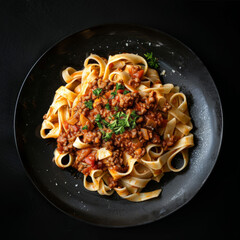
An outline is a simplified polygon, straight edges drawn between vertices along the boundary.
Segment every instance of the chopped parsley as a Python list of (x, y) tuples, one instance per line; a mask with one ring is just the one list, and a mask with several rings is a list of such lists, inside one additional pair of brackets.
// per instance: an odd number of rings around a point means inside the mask
[(117, 83), (116, 84), (116, 91), (122, 89), (126, 88), (124, 86), (124, 85)]
[(134, 111), (130, 114), (126, 114), (123, 112), (117, 112), (117, 113), (113, 115), (114, 119), (115, 120), (111, 120), (111, 123), (105, 122), (104, 121), (105, 126), (109, 128), (116, 134), (121, 134), (125, 131), (127, 127), (131, 129), (135, 128), (136, 126), (136, 121), (139, 116), (137, 115), (135, 111)]
[(111, 96), (112, 95), (110, 99), (114, 99), (117, 94), (117, 93), (116, 89), (115, 91), (111, 92)]
[(97, 114), (95, 120), (96, 121), (101, 121), (101, 115), (99, 114)]
[(148, 52), (145, 54), (143, 55), (145, 56), (149, 66), (152, 68), (156, 69), (160, 67), (159, 66), (158, 59), (155, 57), (153, 57), (153, 53), (152, 52), (148, 53)]
[(121, 90), (125, 89), (124, 85), (120, 84), (121, 83), (116, 83), (116, 87), (115, 91), (111, 92), (112, 97), (111, 98), (111, 99), (115, 98), (116, 94), (117, 96), (117, 91), (121, 89), (123, 89)]
[(94, 90), (93, 89), (93, 94), (98, 97), (99, 97), (103, 89), (99, 88), (98, 88)]
[(91, 100), (87, 101), (84, 102), (84, 103), (87, 109), (88, 107), (90, 110), (93, 109), (93, 101)]
[(99, 129), (102, 129), (103, 127), (101, 123), (102, 122), (96, 122), (98, 126)]
[(139, 115), (137, 115), (135, 110), (131, 112), (133, 113), (130, 114), (131, 117), (129, 121), (130, 121), (130, 125), (131, 129), (135, 128), (136, 126), (136, 121), (139, 117)]
[(95, 120), (95, 121), (97, 124), (100, 130), (101, 129), (103, 128), (103, 127), (101, 123), (101, 121), (102, 119), (100, 114), (97, 114)]
[(126, 90), (122, 93), (125, 95), (129, 93), (131, 91)]
[(102, 130), (101, 131), (103, 140), (106, 140), (107, 141), (111, 139), (113, 132), (106, 132)]
[(86, 124), (83, 128), (82, 126), (82, 130), (88, 130), (88, 126)]
[(102, 119), (102, 123), (106, 126), (108, 126), (109, 122), (108, 122), (104, 119)]
[(110, 105), (108, 102), (105, 106), (105, 107), (107, 110), (111, 110)]
[[(126, 130), (126, 128), (128, 128), (132, 129), (136, 127), (136, 121), (139, 117), (139, 115), (137, 115), (135, 110), (130, 113), (126, 114), (126, 113), (120, 111), (115, 114), (111, 117), (108, 117), (109, 122), (102, 118), (100, 114), (97, 114), (95, 120), (102, 134), (102, 139), (107, 140), (109, 140), (114, 132), (116, 135), (124, 133)], [(112, 130), (111, 132), (106, 132), (102, 130), (104, 125), (105, 127), (106, 128)]]

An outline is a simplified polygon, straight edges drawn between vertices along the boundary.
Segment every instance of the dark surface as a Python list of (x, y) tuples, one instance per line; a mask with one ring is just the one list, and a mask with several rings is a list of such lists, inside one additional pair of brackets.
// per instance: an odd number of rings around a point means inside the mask
[[(111, 24), (90, 28), (72, 35), (61, 41), (40, 58), (28, 75), (21, 90), (17, 103), (15, 121), (14, 125), (18, 150), (24, 166), (35, 185), (48, 200), (67, 214), (77, 218), (97, 225), (115, 227), (134, 226), (155, 221), (168, 215), (187, 203), (199, 190), (206, 180), (215, 164), (219, 151), (222, 138), (222, 111), (219, 96), (213, 81), (206, 68), (194, 53), (177, 40), (157, 30), (133, 25), (116, 25)], [(42, 117), (48, 109), (56, 90), (63, 82), (60, 76), (61, 70), (68, 66), (72, 66), (77, 69), (82, 68), (84, 59), (92, 51), (98, 55), (106, 57), (119, 51), (143, 54), (152, 51), (159, 59), (161, 67), (159, 71), (166, 70), (166, 75), (161, 79), (166, 83), (172, 83), (178, 86), (185, 93), (188, 100), (190, 113), (194, 126), (193, 130), (195, 146), (190, 152), (190, 164), (183, 172), (165, 174), (160, 184), (152, 182), (147, 185), (145, 192), (163, 187), (163, 192), (160, 197), (140, 203), (134, 203), (121, 199), (115, 194), (109, 197), (103, 196), (85, 190), (82, 181), (82, 177), (75, 177), (68, 171), (59, 169), (51, 160), (57, 142), (41, 139), (39, 131), (42, 121)]]
[[(240, 5), (236, 2), (209, 2), (157, 3), (148, 0), (148, 4), (114, 2), (74, 1), (1, 1), (0, 16), (0, 40), (1, 56), (0, 60), (1, 82), (1, 103), (0, 130), (2, 155), (1, 160), (1, 199), (3, 224), (1, 224), (2, 234), (7, 233), (8, 239), (15, 235), (36, 239), (63, 239), (74, 237), (96, 239), (110, 238), (121, 239), (126, 237), (146, 239), (150, 234), (163, 239), (200, 239), (209, 236), (221, 239), (230, 239), (230, 235), (237, 237), (238, 229), (234, 218), (239, 208), (237, 201), (239, 190), (239, 157), (236, 138), (238, 128), (238, 104), (237, 97), (239, 90), (239, 44), (240, 40), (239, 15)], [(142, 24), (159, 29), (174, 36), (192, 49), (200, 58), (208, 69), (219, 91), (223, 107), (224, 119), (224, 128), (223, 143), (217, 163), (209, 178), (197, 195), (185, 206), (173, 214), (163, 219), (147, 225), (125, 229), (109, 229), (88, 225), (65, 215), (50, 204), (36, 189), (28, 178), (15, 149), (13, 133), (13, 113), (18, 92), (25, 76), (36, 60), (53, 44), (65, 36), (91, 26), (107, 23), (129, 23)]]

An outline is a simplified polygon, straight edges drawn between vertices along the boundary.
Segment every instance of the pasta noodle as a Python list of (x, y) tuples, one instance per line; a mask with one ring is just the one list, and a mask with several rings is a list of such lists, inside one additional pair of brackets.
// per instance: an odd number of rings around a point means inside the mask
[[(177, 87), (170, 83), (162, 84), (158, 72), (150, 67), (144, 58), (136, 54), (126, 53), (109, 56), (108, 60), (94, 54), (85, 59), (83, 70), (77, 70), (71, 67), (66, 68), (61, 74), (67, 85), (58, 87), (48, 111), (44, 116), (40, 132), (42, 138), (57, 138), (57, 147), (54, 152), (54, 161), (59, 168), (73, 167), (84, 174), (83, 186), (90, 191), (96, 191), (102, 195), (112, 195), (115, 191), (121, 198), (135, 202), (139, 202), (158, 197), (162, 190), (158, 189), (150, 192), (143, 192), (149, 181), (159, 182), (166, 172), (178, 172), (183, 170), (189, 162), (188, 148), (194, 146), (191, 118), (189, 114), (186, 96)], [(182, 166), (178, 168), (173, 164), (173, 160), (178, 154), (182, 155), (183, 162)]]

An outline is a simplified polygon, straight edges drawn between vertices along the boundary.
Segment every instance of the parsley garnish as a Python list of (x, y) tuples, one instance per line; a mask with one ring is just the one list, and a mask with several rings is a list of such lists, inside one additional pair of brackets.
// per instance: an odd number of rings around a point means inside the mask
[(94, 90), (93, 89), (93, 94), (98, 97), (99, 97), (103, 89), (99, 88), (98, 88)]
[(136, 114), (136, 110), (133, 110), (130, 115), (133, 117), (140, 117)]
[(110, 128), (116, 134), (122, 134), (127, 129), (124, 129), (128, 127), (132, 129), (135, 127), (136, 127), (136, 121), (139, 116), (137, 115), (135, 111), (134, 111), (130, 114), (126, 114), (123, 112), (117, 112), (117, 113), (113, 115), (115, 119), (109, 125), (108, 123), (108, 128)]
[(111, 92), (112, 97), (109, 99), (114, 99), (117, 94), (117, 93), (116, 89), (115, 91)]
[(112, 96), (111, 99), (115, 98), (116, 94), (117, 96), (117, 91), (121, 89), (124, 89), (125, 88), (124, 85), (120, 84), (121, 83), (116, 83), (116, 90), (112, 92), (111, 93)]
[(124, 85), (117, 83), (116, 84), (116, 90), (124, 89)]
[(86, 130), (84, 129), (88, 130), (88, 126), (86, 124), (83, 128), (82, 126), (82, 130)]
[(106, 126), (110, 125), (109, 124), (109, 122), (108, 122), (104, 119), (102, 119), (102, 123)]
[(108, 102), (105, 106), (105, 107), (107, 110), (111, 110), (110, 105)]
[(111, 139), (113, 132), (104, 132), (103, 130), (101, 131), (103, 140), (106, 140), (107, 141)]
[(146, 57), (148, 64), (151, 68), (155, 68), (155, 69), (159, 68), (159, 66), (158, 59), (155, 57), (153, 57), (153, 53), (152, 52), (150, 53), (147, 52), (147, 53), (143, 55)]
[(104, 128), (103, 127), (101, 123), (101, 121), (102, 119), (100, 114), (97, 114), (95, 120), (95, 121), (100, 129)]
[(130, 114), (131, 117), (129, 121), (130, 121), (130, 128), (132, 129), (136, 127), (136, 120), (138, 119), (139, 115), (137, 115), (135, 110), (131, 112), (133, 113)]
[(93, 109), (93, 101), (91, 100), (87, 101), (84, 102), (84, 103), (87, 109), (88, 107), (90, 110)]
[(99, 114), (97, 114), (95, 120), (96, 121), (101, 121), (101, 115)]
[[(104, 119), (103, 120), (100, 114), (97, 114), (95, 120), (95, 121), (100, 129), (100, 130), (102, 134), (102, 138), (105, 140), (109, 140), (114, 132), (116, 135), (124, 133), (126, 130), (126, 128), (128, 128), (132, 129), (136, 127), (136, 121), (139, 116), (137, 115), (135, 110), (131, 112), (133, 113), (124, 114), (126, 113), (120, 111), (113, 115), (112, 117), (108, 117), (108, 119), (111, 121), (109, 122)], [(106, 132), (101, 129), (103, 129), (103, 125), (107, 128), (112, 130), (112, 132)]]
[(96, 122), (98, 126), (99, 129), (102, 129), (103, 127), (101, 123), (100, 122)]
[(115, 130), (115, 133), (118, 134), (123, 134), (121, 133), (125, 132), (125, 128), (122, 126), (119, 127), (119, 128)]
[(122, 93), (125, 95), (129, 93), (131, 91), (126, 90)]

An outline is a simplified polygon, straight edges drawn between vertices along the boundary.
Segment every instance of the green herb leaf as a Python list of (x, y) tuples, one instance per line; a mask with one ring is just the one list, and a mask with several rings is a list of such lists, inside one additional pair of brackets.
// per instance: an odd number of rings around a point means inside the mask
[(102, 120), (101, 115), (99, 114), (97, 114), (95, 120), (96, 124), (98, 125), (99, 129), (102, 129), (103, 127), (100, 121)]
[[(100, 114), (97, 114), (95, 120), (102, 134), (102, 138), (105, 140), (109, 140), (114, 132), (116, 134), (121, 134), (125, 132), (126, 128), (128, 128), (132, 129), (136, 127), (136, 121), (139, 116), (136, 113), (136, 111), (132, 111), (131, 113), (127, 114), (123, 112), (119, 111), (111, 117), (109, 115), (108, 119), (111, 121), (109, 122), (104, 119), (102, 119)], [(103, 128), (103, 123), (106, 129), (107, 128), (112, 130), (112, 132), (108, 133), (102, 130)]]
[(112, 116), (116, 117), (114, 118), (118, 118), (125, 117), (128, 116), (123, 112), (118, 112)]
[(155, 69), (159, 68), (159, 66), (158, 59), (155, 57), (153, 57), (153, 53), (152, 52), (150, 53), (147, 52), (147, 53), (143, 55), (145, 56), (149, 66), (152, 68), (156, 68)]
[(87, 101), (84, 102), (84, 103), (86, 107), (90, 109), (90, 110), (93, 109), (93, 101), (91, 100)]
[(114, 92), (111, 92), (112, 97), (109, 99), (114, 99), (117, 94), (117, 91), (112, 91)]
[(83, 128), (82, 126), (82, 130), (86, 130), (84, 129), (88, 130), (88, 126), (86, 124)]
[(105, 140), (109, 140), (112, 136), (113, 132), (109, 132), (111, 133), (106, 133), (106, 134), (104, 138)]
[(112, 131), (117, 125), (117, 120), (115, 120), (111, 122), (108, 126)]
[(130, 118), (131, 114), (127, 114), (127, 115), (123, 112), (117, 112), (114, 116), (115, 120), (110, 123), (108, 127), (116, 134), (121, 134), (125, 131), (127, 127), (132, 128), (136, 127), (136, 122), (135, 122), (138, 117), (138, 116), (135, 112), (136, 116), (134, 118)]
[(105, 107), (107, 110), (111, 110), (110, 105), (108, 102), (105, 106)]
[(136, 121), (139, 117), (139, 115), (137, 115), (135, 110), (133, 111), (132, 111), (130, 115), (131, 117), (129, 121), (130, 125), (131, 130), (132, 129), (136, 127)]
[(96, 122), (96, 124), (97, 124), (99, 129), (103, 129), (103, 127), (101, 123), (102, 122)]
[(116, 91), (122, 89), (126, 88), (124, 86), (124, 85), (117, 83), (116, 84)]
[(121, 83), (116, 83), (116, 90), (112, 92), (111, 91), (111, 95), (112, 95), (110, 99), (116, 98), (114, 97), (117, 95), (117, 91), (121, 89), (125, 89), (124, 85), (120, 84)]
[(126, 90), (122, 93), (125, 95), (129, 93), (131, 91)]
[(97, 114), (95, 120), (96, 121), (101, 121), (101, 115), (99, 114)]
[(122, 126), (121, 126), (114, 131), (116, 134), (123, 134), (121, 133), (125, 132), (125, 128)]
[(98, 88), (94, 90), (93, 89), (93, 94), (98, 97), (100, 96), (100, 92), (101, 93), (103, 89), (99, 88)]
[(102, 119), (102, 124), (103, 122), (105, 126), (108, 126), (110, 124), (104, 119)]
[(102, 135), (102, 139), (107, 141), (111, 139), (113, 132), (109, 132), (109, 133), (102, 130), (101, 131)]
[(150, 53), (147, 52), (147, 53), (143, 55), (145, 56), (147, 60), (151, 59), (153, 56), (152, 57), (153, 53), (152, 52)]
[(136, 114), (136, 110), (133, 110), (130, 115), (133, 117), (140, 117)]

